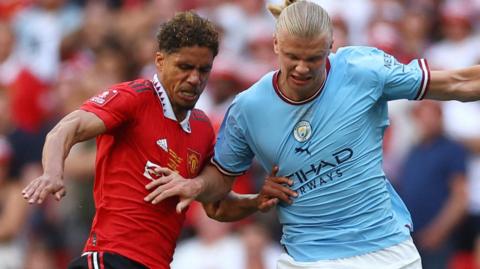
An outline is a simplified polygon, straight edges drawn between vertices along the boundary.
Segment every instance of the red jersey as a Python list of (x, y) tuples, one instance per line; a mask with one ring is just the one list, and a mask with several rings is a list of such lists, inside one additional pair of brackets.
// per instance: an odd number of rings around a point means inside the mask
[(144, 197), (150, 192), (144, 188), (151, 180), (157, 178), (153, 169), (157, 166), (167, 167), (176, 171), (185, 178), (194, 178), (209, 161), (213, 154), (214, 132), (209, 120), (203, 112), (195, 109), (188, 113), (187, 118), (180, 123), (176, 119), (165, 91), (155, 77), (154, 83), (148, 80), (137, 80), (116, 85), (89, 100), (80, 107), (84, 110), (92, 112), (104, 121), (107, 131), (97, 138), (96, 171), (94, 189), (94, 196), (96, 211), (89, 238), (83, 251), (104, 251), (116, 253), (129, 258), (150, 268), (161, 269), (169, 267), (185, 215), (176, 213), (177, 196), (167, 199), (156, 205), (144, 201)]

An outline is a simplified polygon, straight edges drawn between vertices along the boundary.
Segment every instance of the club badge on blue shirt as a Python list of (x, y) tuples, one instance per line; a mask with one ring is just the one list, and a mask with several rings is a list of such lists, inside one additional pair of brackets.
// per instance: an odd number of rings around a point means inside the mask
[(295, 125), (293, 132), (295, 139), (300, 142), (305, 142), (309, 140), (311, 136), (312, 132), (311, 126), (309, 122), (304, 120), (302, 120)]

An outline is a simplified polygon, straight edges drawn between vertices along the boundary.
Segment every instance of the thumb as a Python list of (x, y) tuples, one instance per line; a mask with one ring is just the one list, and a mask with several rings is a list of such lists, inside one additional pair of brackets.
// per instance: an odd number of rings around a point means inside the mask
[(189, 205), (193, 200), (194, 199), (181, 199), (179, 203), (177, 204), (176, 209), (177, 213), (180, 214), (182, 213), (184, 209), (188, 207)]
[(61, 189), (54, 194), (57, 201), (60, 201), (66, 194), (66, 190), (63, 188)]
[(277, 165), (273, 165), (272, 168), (272, 169), (269, 176), (271, 177), (275, 177), (278, 172), (279, 168)]
[(270, 199), (261, 203), (258, 207), (258, 209), (262, 212), (267, 212), (278, 204), (279, 200), (278, 198), (274, 198)]

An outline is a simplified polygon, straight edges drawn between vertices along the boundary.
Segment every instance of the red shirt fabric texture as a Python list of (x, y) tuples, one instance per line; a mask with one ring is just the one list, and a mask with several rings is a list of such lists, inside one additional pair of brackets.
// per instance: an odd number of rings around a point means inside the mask
[(201, 110), (192, 109), (189, 119), (189, 130), (187, 131), (175, 120), (165, 116), (165, 110), (172, 107), (166, 107), (161, 95), (166, 98), (165, 91), (159, 92), (150, 80), (137, 80), (115, 85), (85, 102), (80, 109), (93, 113), (103, 120), (107, 129), (105, 133), (97, 137), (97, 150), (94, 192), (96, 211), (91, 230), (84, 251), (104, 251), (116, 253), (138, 262), (150, 268), (160, 269), (169, 268), (176, 242), (186, 215), (177, 213), (175, 208), (178, 201), (177, 196), (167, 199), (156, 205), (144, 201), (144, 197), (150, 192), (144, 187), (153, 179), (158, 178), (153, 169), (156, 165), (170, 168), (186, 178), (194, 178), (210, 160), (212, 156), (215, 135), (209, 119)]

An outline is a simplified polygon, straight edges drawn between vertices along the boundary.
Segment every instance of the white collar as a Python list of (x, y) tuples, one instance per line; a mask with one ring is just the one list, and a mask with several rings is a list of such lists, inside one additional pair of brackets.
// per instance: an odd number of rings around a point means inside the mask
[[(160, 101), (162, 104), (164, 116), (168, 118), (178, 122), (178, 121), (174, 113), (167, 93), (158, 78), (157, 74), (155, 74), (152, 81), (158, 97)], [(191, 110), (189, 110), (185, 118), (182, 122), (179, 122), (180, 125), (185, 132), (190, 133), (191, 133), (191, 130), (189, 120), (191, 114)]]

